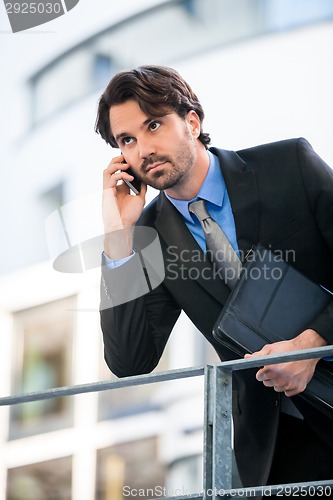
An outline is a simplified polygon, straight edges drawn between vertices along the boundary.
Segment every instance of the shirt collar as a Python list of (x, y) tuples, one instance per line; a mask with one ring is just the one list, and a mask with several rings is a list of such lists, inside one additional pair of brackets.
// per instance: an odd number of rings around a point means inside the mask
[(166, 196), (188, 222), (193, 222), (191, 215), (188, 209), (190, 203), (198, 199), (202, 199), (215, 205), (222, 207), (224, 197), (226, 189), (225, 182), (221, 170), (218, 157), (207, 150), (207, 153), (209, 157), (209, 168), (207, 174), (196, 198), (192, 200), (180, 200), (172, 198), (165, 193)]

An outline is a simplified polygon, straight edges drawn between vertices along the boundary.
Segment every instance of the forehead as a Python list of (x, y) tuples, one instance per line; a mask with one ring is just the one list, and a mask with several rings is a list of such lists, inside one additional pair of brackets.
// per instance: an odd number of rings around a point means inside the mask
[(145, 114), (141, 109), (137, 102), (133, 100), (129, 100), (123, 103), (111, 106), (109, 113), (110, 123), (111, 128), (114, 134), (124, 131), (122, 129), (125, 125), (126, 129), (131, 125), (138, 125), (143, 123), (148, 118)]

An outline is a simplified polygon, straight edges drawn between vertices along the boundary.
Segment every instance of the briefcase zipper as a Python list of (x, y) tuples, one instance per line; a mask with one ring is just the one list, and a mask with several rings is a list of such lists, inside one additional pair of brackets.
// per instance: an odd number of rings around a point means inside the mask
[(251, 247), (246, 254), (244, 258), (244, 262), (246, 262), (248, 258), (254, 251), (256, 247), (256, 245), (252, 245)]

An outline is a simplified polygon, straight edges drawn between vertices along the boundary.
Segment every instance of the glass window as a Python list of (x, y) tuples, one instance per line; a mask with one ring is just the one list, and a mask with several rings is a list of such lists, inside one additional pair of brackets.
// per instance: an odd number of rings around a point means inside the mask
[(93, 79), (93, 87), (97, 89), (102, 88), (106, 86), (110, 78), (110, 76), (113, 72), (113, 63), (111, 57), (107, 55), (99, 53), (94, 56), (93, 61), (92, 77)]
[(203, 463), (202, 455), (196, 455), (182, 458), (170, 464), (167, 477), (167, 490), (171, 492), (184, 490), (184, 495), (188, 495), (201, 492), (202, 491), (203, 477)]
[(191, 15), (196, 15), (197, 13), (197, 2), (194, 0), (184, 0), (183, 3), (183, 7), (188, 14)]
[[(161, 387), (161, 383), (132, 387), (127, 387), (119, 389), (115, 389), (108, 391), (103, 391), (99, 393), (99, 420), (107, 420), (113, 418), (117, 418), (149, 411), (160, 410), (159, 406), (155, 401), (154, 395), (160, 391)], [(118, 380), (110, 371), (104, 360), (102, 351), (100, 357), (101, 362), (100, 369), (100, 380)], [(167, 371), (169, 368), (169, 346), (167, 346), (158, 366), (154, 371)]]
[(99, 451), (97, 461), (97, 473), (96, 500), (124, 500), (128, 498), (140, 497), (140, 491), (147, 493), (144, 497), (141, 493), (141, 498), (152, 498), (156, 497), (156, 492), (164, 490), (166, 469), (158, 455), (158, 439), (155, 437), (127, 443), (119, 444)]
[(31, 89), (33, 97), (33, 114), (32, 119), (33, 123), (43, 120), (52, 114), (60, 110), (64, 109), (69, 105), (84, 97), (92, 90), (91, 81), (91, 53), (82, 48), (78, 48), (65, 57), (53, 62), (46, 68), (36, 76), (31, 79)]
[(71, 500), (71, 473), (72, 461), (71, 457), (66, 457), (45, 462), (33, 464), (8, 470), (7, 481), (7, 500)]
[[(103, 89), (114, 72), (148, 63), (172, 65), (176, 61), (183, 60), (196, 54), (247, 38), (257, 36), (271, 31), (289, 28), (333, 18), (333, 2), (329, 0), (269, 0), (205, 0), (180, 0), (167, 2), (154, 6), (117, 23), (88, 39), (59, 57), (32, 77), (30, 83), (32, 110), (32, 125), (86, 96), (99, 88)], [(170, 35), (170, 26), (172, 30), (174, 35)], [(178, 42), (181, 33), (181, 43)]]
[[(54, 387), (71, 385), (71, 373), (72, 343), (74, 322), (75, 297), (64, 299), (15, 313), (15, 338), (13, 367), (14, 373), (12, 387), (12, 393), (17, 394), (44, 390)], [(10, 433), (11, 438), (54, 430), (70, 425), (71, 419), (71, 398), (57, 398), (48, 400), (11, 406)]]
[(272, 29), (284, 29), (323, 20), (323, 19), (332, 17), (333, 11), (333, 5), (332, 0), (316, 0), (314, 3), (313, 0), (293, 0), (291, 3), (290, 0), (272, 0), (265, 3), (266, 17), (268, 26)]

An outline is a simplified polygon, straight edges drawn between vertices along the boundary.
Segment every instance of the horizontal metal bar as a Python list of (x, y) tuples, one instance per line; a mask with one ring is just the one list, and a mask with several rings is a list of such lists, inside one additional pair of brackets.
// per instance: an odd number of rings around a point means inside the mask
[(204, 367), (198, 367), (172, 370), (165, 372), (150, 373), (141, 375), (126, 377), (117, 380), (109, 381), (104, 381), (93, 383), (70, 386), (71, 387), (61, 387), (40, 391), (33, 392), (20, 395), (8, 396), (0, 398), (0, 406), (5, 406), (50, 399), (61, 397), (70, 396), (86, 393), (97, 392), (135, 386), (145, 385), (155, 383), (204, 375)]
[(333, 356), (333, 346), (326, 346), (317, 348), (297, 350), (281, 354), (269, 354), (271, 355), (243, 359), (245, 358), (219, 363), (215, 366), (221, 367), (225, 370), (235, 371), (233, 370), (242, 370), (265, 365), (270, 364), (275, 364), (284, 362), (288, 362), (296, 360), (318, 358)]
[[(180, 379), (203, 375), (204, 373), (204, 366), (189, 368), (172, 370), (164, 372), (151, 373), (123, 378), (112, 381), (104, 381), (67, 387), (52, 388), (44, 391), (38, 391), (20, 395), (8, 396), (0, 398), (0, 406), (5, 406), (44, 400), (93, 392), (98, 392), (126, 387), (143, 385), (165, 381)], [(260, 366), (264, 364), (274, 364), (288, 361), (318, 357), (333, 356), (333, 346), (326, 346), (320, 348), (299, 350), (277, 355), (272, 355), (246, 359), (241, 359), (220, 363), (216, 365), (226, 370), (240, 370)]]
[(161, 497), (161, 496), (155, 498), (149, 499), (152, 500), (161, 500), (159, 499), (163, 498), (163, 500), (202, 500), (204, 495), (196, 493), (194, 494), (187, 494), (182, 496), (178, 496), (166, 497), (165, 496)]
[[(330, 498), (333, 491), (333, 479), (331, 480), (316, 481), (314, 482), (294, 483), (247, 487), (228, 489), (222, 489), (213, 488), (207, 492), (210, 496), (220, 498), (234, 498), (237, 496), (241, 498), (252, 498), (256, 496), (266, 496), (268, 497), (277, 493), (282, 495), (285, 491), (291, 497), (300, 497), (304, 496), (305, 491), (309, 491), (314, 498), (319, 498), (315, 495), (315, 491), (323, 492), (322, 498), (325, 498), (325, 488), (325, 486), (328, 490), (329, 495), (326, 495), (327, 498)], [(203, 500), (205, 491), (199, 493), (187, 494), (181, 496), (163, 497), (164, 500)], [(150, 500), (158, 500), (154, 498)]]

